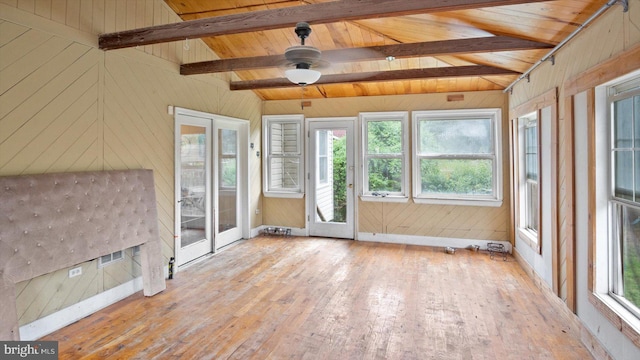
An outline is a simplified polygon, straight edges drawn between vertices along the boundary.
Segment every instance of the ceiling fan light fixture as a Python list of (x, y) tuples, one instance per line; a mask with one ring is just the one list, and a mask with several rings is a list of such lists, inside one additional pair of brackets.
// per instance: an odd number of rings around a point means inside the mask
[(290, 69), (285, 71), (285, 75), (288, 80), (295, 84), (302, 85), (300, 86), (308, 85), (312, 84), (318, 81), (321, 76), (320, 72), (315, 70), (302, 68), (297, 68), (295, 69)]
[(295, 69), (290, 69), (285, 71), (286, 78), (293, 83), (301, 86), (305, 86), (317, 82), (322, 75), (319, 71), (310, 69), (312, 66), (316, 66), (321, 57), (320, 50), (312, 46), (305, 45), (305, 39), (311, 34), (311, 29), (308, 23), (304, 22), (299, 22), (296, 26), (295, 32), (301, 41), (301, 45), (292, 46), (286, 49), (284, 55), (287, 60), (290, 64), (295, 65)]

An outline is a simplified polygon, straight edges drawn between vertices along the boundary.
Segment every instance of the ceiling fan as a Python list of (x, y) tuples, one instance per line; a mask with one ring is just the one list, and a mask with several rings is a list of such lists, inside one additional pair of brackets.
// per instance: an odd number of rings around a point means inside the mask
[(297, 45), (287, 48), (284, 54), (287, 61), (290, 66), (295, 66), (295, 68), (286, 70), (285, 75), (290, 82), (303, 86), (312, 84), (319, 80), (321, 72), (311, 69), (319, 66), (323, 63), (321, 59), (321, 51), (313, 46), (305, 45), (305, 39), (311, 34), (311, 29), (308, 23), (304, 22), (300, 22), (296, 24), (295, 32), (301, 41), (301, 45)]

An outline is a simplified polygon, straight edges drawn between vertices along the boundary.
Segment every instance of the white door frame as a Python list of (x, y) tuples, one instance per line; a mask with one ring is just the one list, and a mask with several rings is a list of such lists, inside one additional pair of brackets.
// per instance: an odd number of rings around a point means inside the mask
[[(249, 193), (249, 145), (249, 122), (244, 120), (237, 119), (219, 115), (214, 115), (213, 120), (213, 135), (215, 139), (219, 129), (231, 129), (237, 131), (237, 153), (238, 165), (237, 170), (238, 202), (237, 215), (237, 228), (220, 233), (218, 225), (219, 215), (218, 207), (213, 202), (215, 224), (214, 229), (214, 251), (215, 251), (241, 238), (250, 239)], [(218, 148), (217, 143), (213, 148), (213, 174), (213, 195), (215, 199), (219, 199), (218, 168)]]
[[(249, 239), (251, 234), (250, 211), (250, 181), (249, 176), (250, 172), (249, 149), (249, 133), (250, 125), (248, 120), (240, 119), (182, 108), (174, 106), (174, 174), (178, 174), (181, 165), (177, 161), (180, 157), (180, 147), (175, 145), (180, 142), (180, 124), (189, 124), (188, 119), (196, 119), (196, 126), (203, 126), (204, 123), (208, 123), (207, 146), (207, 151), (210, 161), (206, 164), (209, 175), (206, 185), (209, 196), (206, 200), (207, 216), (206, 215), (207, 228), (211, 233), (208, 238), (211, 239), (211, 253), (215, 253), (217, 249), (215, 245), (217, 232), (216, 226), (213, 222), (215, 205), (213, 200), (217, 174), (215, 168), (217, 161), (216, 151), (217, 142), (213, 143), (214, 135), (214, 129), (218, 130), (217, 123), (232, 123), (239, 127), (238, 140), (238, 150), (239, 164), (238, 169), (241, 174), (238, 183), (239, 189), (240, 216), (238, 222), (242, 238)], [(178, 201), (180, 192), (180, 179), (176, 176), (174, 183), (174, 254), (177, 266), (186, 264), (180, 258), (180, 210)], [(179, 267), (173, 270), (178, 271)]]
[[(358, 217), (356, 192), (357, 186), (357, 174), (358, 159), (355, 153), (357, 146), (356, 126), (358, 117), (329, 117), (327, 118), (307, 118), (306, 130), (307, 130), (306, 152), (307, 156), (306, 162), (307, 166), (306, 172), (307, 176), (306, 187), (305, 207), (307, 219), (306, 226), (306, 233), (311, 236), (323, 236), (340, 238), (357, 239), (357, 215)], [(352, 223), (348, 230), (353, 232), (344, 237), (344, 228), (341, 230), (331, 229), (330, 224), (324, 224), (320, 227), (312, 225), (315, 220), (315, 211), (311, 208), (315, 202), (315, 189), (313, 188), (316, 182), (315, 163), (316, 150), (311, 148), (315, 141), (311, 139), (311, 134), (317, 129), (322, 129), (324, 128), (328, 129), (335, 128), (349, 128), (351, 135), (349, 139), (351, 142), (351, 155), (347, 150), (347, 158), (351, 157), (351, 165), (347, 165), (347, 183), (352, 185), (349, 189), (347, 198), (351, 203), (350, 210), (347, 214), (347, 223)]]

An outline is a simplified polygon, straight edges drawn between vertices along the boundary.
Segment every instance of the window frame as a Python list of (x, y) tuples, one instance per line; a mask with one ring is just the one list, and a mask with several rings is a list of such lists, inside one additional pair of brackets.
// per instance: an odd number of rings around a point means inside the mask
[[(613, 185), (608, 182), (609, 172), (608, 131), (607, 87), (640, 75), (636, 59), (640, 53), (640, 49), (626, 51), (587, 70), (566, 82), (564, 86), (565, 100), (570, 111), (566, 114), (567, 127), (573, 129), (573, 124), (579, 116), (573, 108), (577, 98), (585, 98), (581, 104), (584, 108), (580, 114), (587, 117), (588, 146), (595, 150), (587, 154), (587, 175), (590, 188), (587, 198), (588, 208), (584, 218), (591, 219), (586, 230), (588, 251), (587, 258), (588, 267), (581, 269), (587, 273), (588, 301), (595, 309), (636, 346), (640, 346), (640, 319), (617, 301), (609, 292), (610, 281), (609, 277), (610, 247), (608, 223), (611, 215), (608, 203), (609, 188)], [(576, 284), (575, 275), (566, 281)], [(571, 208), (571, 214), (577, 214), (576, 208)], [(575, 312), (575, 299), (572, 303)], [(577, 256), (573, 254), (571, 260)]]
[[(502, 206), (503, 200), (502, 140), (502, 108), (480, 108), (475, 109), (435, 110), (412, 111), (413, 147), (412, 157), (413, 165), (413, 202), (421, 204), (436, 204), (498, 207)], [(421, 186), (422, 180), (420, 166), (420, 159), (490, 159), (492, 163), (492, 195), (466, 195), (422, 193)], [(491, 138), (493, 145), (493, 154), (464, 154), (448, 155), (436, 154), (428, 155), (420, 153), (420, 122), (424, 120), (475, 120), (489, 118), (492, 124)]]
[[(540, 250), (539, 240), (541, 216), (541, 204), (540, 169), (541, 163), (540, 140), (540, 129), (541, 109), (536, 109), (535, 111), (518, 117), (518, 154), (519, 163), (522, 165), (518, 167), (518, 177), (519, 181), (518, 186), (519, 206), (517, 210), (520, 215), (517, 225), (518, 231), (522, 237), (528, 242), (531, 247)], [(530, 123), (535, 121), (536, 143), (536, 155), (537, 159), (536, 172), (536, 181), (529, 180), (527, 173), (527, 138), (526, 134), (527, 128), (531, 128)], [(531, 183), (536, 184), (536, 208), (532, 209), (530, 205), (532, 198), (529, 192)], [(537, 217), (537, 229), (532, 228), (530, 223), (533, 216)], [(535, 120), (531, 118), (535, 113)]]
[[(409, 198), (409, 133), (409, 115), (408, 111), (394, 111), (392, 112), (363, 112), (359, 113), (360, 126), (361, 130), (361, 155), (360, 176), (361, 180), (360, 193), (361, 200), (366, 201), (397, 202), (407, 202)], [(400, 192), (384, 193), (378, 193), (369, 190), (368, 161), (373, 158), (390, 159), (400, 159), (402, 168), (401, 190)], [(401, 144), (401, 153), (389, 154), (368, 154), (368, 123), (378, 121), (400, 121), (401, 125), (401, 133), (399, 137)]]
[[(558, 89), (554, 87), (545, 92), (511, 109), (509, 113), (510, 125), (511, 183), (511, 203), (512, 207), (511, 230), (516, 247), (526, 251), (518, 242), (522, 243), (534, 251), (538, 256), (551, 258), (552, 287), (555, 292), (560, 292), (560, 263), (554, 250), (558, 248), (560, 233), (557, 222), (552, 220), (558, 216), (558, 174), (554, 175), (554, 169), (558, 167), (559, 149), (553, 144), (558, 144)], [(538, 158), (538, 228), (537, 235), (527, 231), (522, 228), (524, 186), (522, 184), (523, 161), (522, 156), (523, 130), (519, 119), (535, 112), (537, 114)], [(544, 137), (547, 142), (546, 147), (542, 146)], [(542, 253), (545, 246), (546, 254)], [(549, 213), (542, 213), (545, 209)], [(568, 202), (573, 204), (573, 199)], [(545, 218), (545, 214), (550, 215)]]
[[(608, 182), (607, 202), (609, 213), (607, 226), (609, 230), (607, 239), (609, 251), (608, 264), (608, 295), (621, 305), (633, 316), (640, 321), (640, 304), (634, 304), (625, 298), (624, 294), (624, 284), (622, 252), (624, 239), (620, 233), (621, 215), (621, 207), (628, 207), (640, 211), (640, 200), (630, 200), (616, 196), (615, 182), (616, 170), (615, 153), (621, 151), (630, 151), (632, 156), (632, 166), (635, 166), (634, 156), (636, 152), (640, 152), (640, 148), (633, 141), (630, 147), (620, 148), (615, 145), (614, 102), (640, 96), (640, 71), (622, 79), (614, 81), (605, 87), (604, 93), (606, 97), (606, 119), (608, 131), (606, 150), (608, 163), (606, 166)], [(635, 84), (635, 88), (618, 92), (614, 90), (621, 85), (631, 83)], [(631, 192), (633, 198), (640, 197), (640, 190), (637, 194), (633, 188)], [(631, 122), (632, 130), (635, 124), (632, 114)], [(634, 137), (636, 132), (631, 130)], [(632, 178), (635, 172), (632, 170)], [(635, 184), (634, 178), (631, 184)]]
[[(262, 116), (263, 130), (263, 196), (267, 197), (290, 198), (300, 198), (304, 197), (305, 191), (305, 178), (304, 173), (305, 169), (304, 152), (304, 115), (298, 114), (290, 115), (266, 115)], [(296, 188), (290, 190), (279, 188), (272, 188), (271, 183), (271, 160), (274, 158), (297, 159), (299, 164), (298, 169), (298, 176), (299, 182)], [(272, 124), (295, 124), (297, 128), (297, 132), (296, 136), (297, 142), (297, 150), (293, 153), (287, 153), (275, 155), (271, 153), (271, 128)]]

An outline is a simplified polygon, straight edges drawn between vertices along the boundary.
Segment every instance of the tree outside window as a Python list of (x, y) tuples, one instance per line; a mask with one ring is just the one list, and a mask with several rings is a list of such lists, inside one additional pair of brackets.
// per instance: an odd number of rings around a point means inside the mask
[(500, 146), (498, 132), (500, 121), (500, 109), (471, 109), (459, 110), (417, 111), (413, 113), (414, 139), (414, 202), (434, 202), (459, 203), (467, 205), (492, 205), (491, 202), (501, 203)]
[(362, 194), (365, 198), (375, 198), (389, 200), (406, 198), (408, 186), (408, 172), (406, 167), (408, 163), (408, 143), (407, 139), (408, 119), (408, 112), (391, 112), (387, 113), (360, 113), (363, 129), (364, 138), (363, 149), (363, 189)]

